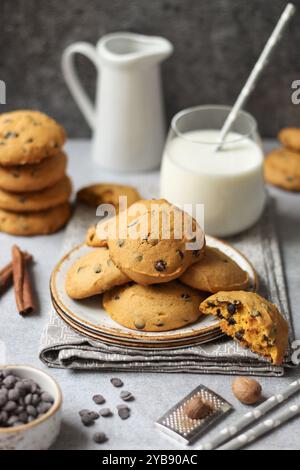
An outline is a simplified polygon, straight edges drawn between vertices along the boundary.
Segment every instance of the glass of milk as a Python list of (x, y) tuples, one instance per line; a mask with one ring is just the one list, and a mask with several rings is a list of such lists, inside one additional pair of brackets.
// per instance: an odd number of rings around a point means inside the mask
[(160, 192), (162, 197), (179, 206), (186, 206), (186, 210), (196, 216), (202, 211), (197, 211), (197, 205), (204, 205), (204, 228), (207, 234), (224, 237), (240, 233), (255, 224), (262, 214), (266, 201), (266, 195), (263, 172), (263, 155), (262, 144), (257, 129), (257, 124), (254, 118), (244, 111), (240, 112), (221, 150), (216, 153), (216, 147), (220, 140), (220, 131), (230, 111), (230, 107), (220, 106), (200, 106), (181, 111), (173, 119), (165, 147), (161, 169)]

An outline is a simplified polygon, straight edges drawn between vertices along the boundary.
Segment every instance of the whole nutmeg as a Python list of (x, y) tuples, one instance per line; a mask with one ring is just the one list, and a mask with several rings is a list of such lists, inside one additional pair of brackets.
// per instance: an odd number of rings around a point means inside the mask
[(256, 381), (252, 379), (244, 377), (239, 377), (234, 381), (232, 386), (232, 390), (236, 398), (242, 403), (248, 405), (252, 405), (257, 403), (261, 399), (262, 393), (262, 388), (260, 384)]
[(208, 416), (212, 409), (210, 404), (202, 399), (199, 395), (190, 400), (185, 407), (185, 412), (189, 419), (203, 419), (207, 417)]

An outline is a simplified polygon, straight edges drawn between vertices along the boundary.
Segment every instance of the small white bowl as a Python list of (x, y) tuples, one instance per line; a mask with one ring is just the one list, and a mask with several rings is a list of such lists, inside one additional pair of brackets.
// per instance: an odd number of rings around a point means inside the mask
[(47, 450), (55, 441), (60, 431), (61, 423), (62, 396), (61, 389), (53, 378), (43, 371), (31, 366), (23, 365), (10, 365), (0, 366), (0, 370), (8, 369), (14, 374), (21, 378), (32, 379), (40, 386), (42, 390), (49, 393), (54, 398), (54, 403), (47, 413), (30, 423), (15, 427), (5, 428), (0, 428), (0, 450)]

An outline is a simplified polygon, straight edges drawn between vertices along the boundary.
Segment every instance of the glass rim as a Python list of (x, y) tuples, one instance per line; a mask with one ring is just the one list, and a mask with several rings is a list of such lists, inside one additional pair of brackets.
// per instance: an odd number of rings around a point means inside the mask
[[(195, 140), (192, 138), (188, 137), (178, 129), (177, 124), (178, 120), (182, 117), (188, 114), (198, 111), (213, 110), (228, 110), (229, 113), (232, 107), (224, 105), (199, 105), (192, 107), (186, 108), (180, 111), (174, 115), (171, 121), (171, 128), (177, 136), (185, 140), (196, 144), (217, 145), (221, 143), (221, 141), (208, 142), (203, 140)], [(252, 115), (246, 111), (240, 110), (237, 117), (242, 116), (246, 117), (250, 123), (251, 128), (248, 133), (243, 134), (239, 137), (225, 142), (227, 144), (239, 142), (244, 140), (250, 137), (253, 133), (257, 132), (258, 127), (256, 119)]]

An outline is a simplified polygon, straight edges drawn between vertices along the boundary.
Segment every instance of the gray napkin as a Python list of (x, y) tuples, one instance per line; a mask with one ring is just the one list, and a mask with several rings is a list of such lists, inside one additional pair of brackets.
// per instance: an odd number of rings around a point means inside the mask
[[(176, 349), (155, 350), (137, 349), (106, 344), (83, 336), (71, 329), (51, 308), (50, 319), (41, 339), (40, 358), (47, 366), (52, 367), (76, 369), (92, 369), (116, 371), (135, 371), (176, 372), (280, 376), (284, 375), (284, 367), (274, 366), (245, 349), (241, 348), (234, 342), (226, 338), (206, 344)], [(289, 342), (293, 341), (293, 330), (280, 252), (274, 224), (274, 204), (271, 200), (259, 224), (247, 232), (227, 240), (246, 255), (255, 267), (260, 278), (260, 293), (277, 304), (291, 325)], [(95, 212), (79, 205), (67, 230), (62, 252), (65, 253), (84, 240), (87, 228), (93, 221)], [(291, 366), (291, 354), (289, 349), (284, 366)]]

